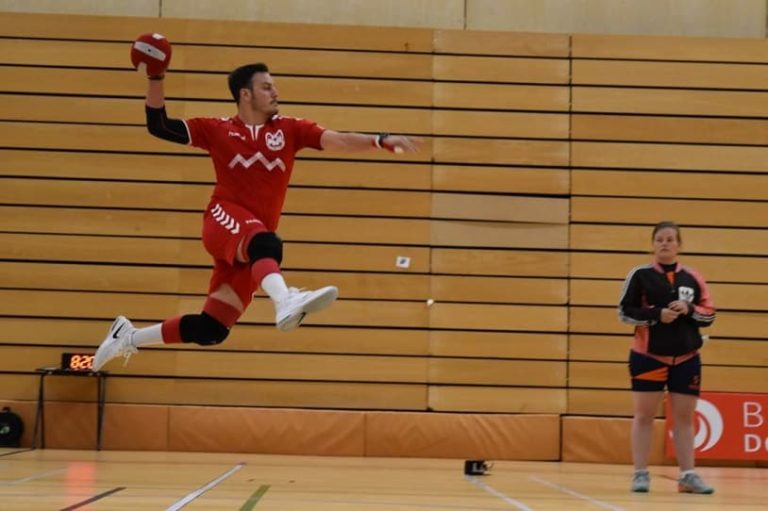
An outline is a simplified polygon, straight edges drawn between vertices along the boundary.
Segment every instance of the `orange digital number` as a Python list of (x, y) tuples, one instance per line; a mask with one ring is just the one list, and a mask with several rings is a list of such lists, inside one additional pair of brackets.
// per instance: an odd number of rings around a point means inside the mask
[(70, 367), (74, 370), (88, 370), (92, 368), (93, 356), (89, 355), (74, 355), (71, 360)]

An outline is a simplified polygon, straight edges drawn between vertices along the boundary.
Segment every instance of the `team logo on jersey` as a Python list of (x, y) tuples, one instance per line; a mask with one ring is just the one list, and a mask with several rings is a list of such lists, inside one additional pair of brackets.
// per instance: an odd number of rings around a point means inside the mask
[(275, 167), (279, 167), (284, 172), (286, 169), (286, 165), (279, 157), (270, 162), (260, 151), (247, 159), (238, 153), (228, 164), (229, 168), (233, 168), (239, 164), (248, 170), (255, 162), (260, 162), (266, 170), (271, 172)]
[(682, 286), (678, 290), (679, 301), (680, 300), (692, 303), (694, 300), (695, 293), (693, 288)]
[(281, 129), (279, 129), (274, 133), (268, 132), (265, 134), (266, 144), (269, 149), (273, 151), (279, 151), (285, 147), (285, 138), (283, 133)]

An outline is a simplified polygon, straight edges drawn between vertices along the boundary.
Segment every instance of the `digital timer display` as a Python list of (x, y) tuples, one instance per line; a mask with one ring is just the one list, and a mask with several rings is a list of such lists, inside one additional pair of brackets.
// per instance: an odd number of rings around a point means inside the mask
[(94, 355), (93, 354), (77, 353), (62, 353), (62, 360), (61, 369), (72, 371), (92, 371)]

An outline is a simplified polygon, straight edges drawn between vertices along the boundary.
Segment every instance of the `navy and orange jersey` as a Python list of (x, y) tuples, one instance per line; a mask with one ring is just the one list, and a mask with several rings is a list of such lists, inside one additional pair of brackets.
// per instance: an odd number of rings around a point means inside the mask
[(271, 231), (276, 231), (281, 213), (293, 167), (296, 152), (306, 147), (322, 150), (320, 139), (325, 129), (312, 121), (286, 116), (275, 115), (262, 125), (247, 125), (238, 116), (226, 118), (192, 118), (184, 121), (189, 135), (189, 144), (208, 151), (213, 161), (216, 174), (216, 185), (213, 193), (212, 204), (218, 201), (233, 202), (251, 212)]
[[(681, 362), (696, 353), (702, 344), (699, 328), (711, 325), (715, 318), (715, 309), (708, 287), (700, 274), (691, 268), (676, 263), (673, 271), (666, 273), (660, 264), (655, 263), (637, 267), (630, 271), (623, 286), (619, 306), (619, 316), (621, 321), (635, 326), (635, 335), (632, 350), (644, 354), (675, 358), (688, 355), (674, 362)], [(678, 299), (689, 303), (689, 313), (679, 317), (671, 323), (664, 323), (660, 321), (661, 310)]]

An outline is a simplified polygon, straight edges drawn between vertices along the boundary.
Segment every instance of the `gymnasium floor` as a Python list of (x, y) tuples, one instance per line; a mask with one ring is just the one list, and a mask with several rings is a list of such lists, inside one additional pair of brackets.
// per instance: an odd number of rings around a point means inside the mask
[(153, 452), (30, 450), (4, 449), (0, 451), (0, 507), (1, 511), (30, 510), (204, 510), (311, 511), (502, 510), (700, 510), (768, 510), (768, 470), (757, 468), (701, 468), (700, 473), (718, 490), (711, 496), (677, 494), (675, 481), (676, 467), (653, 467), (651, 494), (628, 493), (630, 466), (541, 462), (496, 462), (487, 476), (465, 478), (462, 460), (391, 458), (356, 458)]

